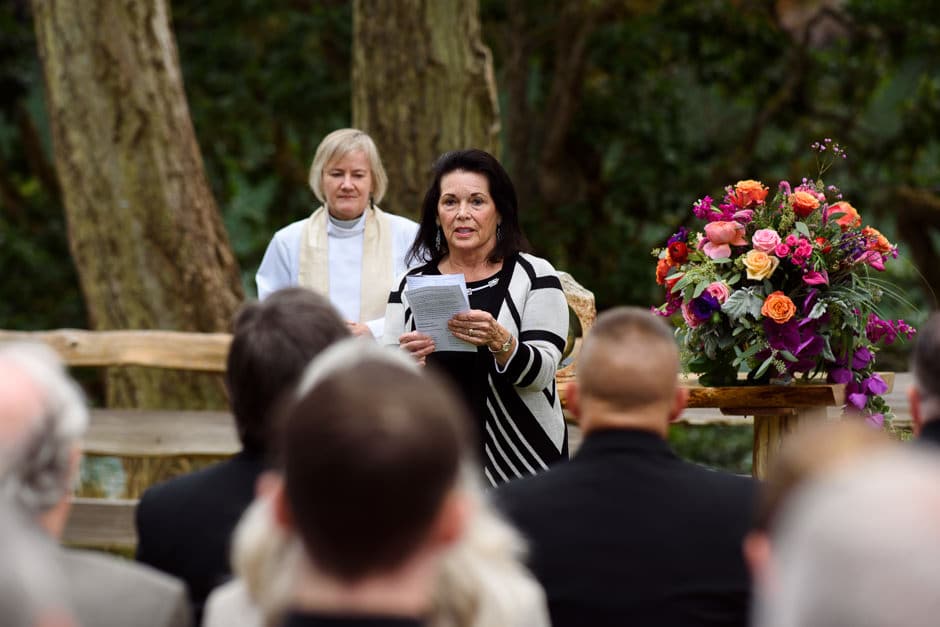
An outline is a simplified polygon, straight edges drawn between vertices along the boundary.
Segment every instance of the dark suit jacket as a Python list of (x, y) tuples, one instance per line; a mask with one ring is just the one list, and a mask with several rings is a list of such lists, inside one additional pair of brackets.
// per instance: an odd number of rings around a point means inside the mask
[(678, 627), (747, 625), (750, 582), (742, 554), (742, 540), (749, 526), (756, 488), (753, 479), (714, 471), (680, 460), (660, 436), (642, 431), (612, 430), (590, 433), (571, 462), (557, 465), (539, 476), (513, 481), (497, 490), (497, 502), (530, 541), (530, 567), (545, 588), (553, 627), (608, 626)]
[(204, 603), (211, 590), (228, 579), (231, 572), (229, 561), (230, 537), (235, 526), (254, 497), (256, 479), (264, 469), (263, 456), (243, 451), (226, 461), (197, 472), (179, 477), (146, 490), (140, 501), (136, 514), (136, 524), (138, 535), (137, 560), (180, 578), (186, 583), (195, 614), (195, 624), (199, 624)]
[(919, 441), (940, 447), (940, 419), (935, 419), (926, 422), (922, 427), (921, 432), (918, 437)]

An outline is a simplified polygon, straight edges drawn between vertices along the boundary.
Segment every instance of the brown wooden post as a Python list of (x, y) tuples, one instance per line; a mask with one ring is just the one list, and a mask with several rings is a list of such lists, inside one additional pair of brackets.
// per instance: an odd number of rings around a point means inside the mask
[(752, 475), (756, 478), (762, 479), (766, 477), (771, 462), (776, 456), (785, 437), (797, 429), (800, 425), (813, 420), (825, 420), (827, 416), (827, 411), (825, 407), (814, 407), (797, 410), (780, 410), (781, 413), (754, 416), (754, 425), (752, 463)]

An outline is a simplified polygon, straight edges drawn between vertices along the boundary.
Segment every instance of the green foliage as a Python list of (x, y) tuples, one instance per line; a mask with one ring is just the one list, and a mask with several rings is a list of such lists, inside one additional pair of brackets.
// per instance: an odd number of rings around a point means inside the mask
[(678, 455), (690, 461), (711, 467), (741, 474), (751, 474), (752, 464), (753, 426), (708, 425), (710, 426), (672, 425), (669, 432), (669, 442)]

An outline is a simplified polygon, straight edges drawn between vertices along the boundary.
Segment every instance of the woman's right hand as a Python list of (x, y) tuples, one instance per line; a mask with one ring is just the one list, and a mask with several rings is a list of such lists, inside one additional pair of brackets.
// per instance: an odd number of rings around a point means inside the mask
[(407, 351), (417, 360), (420, 365), (425, 365), (426, 361), (426, 357), (434, 351), (435, 347), (433, 339), (428, 335), (415, 331), (403, 333), (399, 338), (399, 344), (400, 348)]

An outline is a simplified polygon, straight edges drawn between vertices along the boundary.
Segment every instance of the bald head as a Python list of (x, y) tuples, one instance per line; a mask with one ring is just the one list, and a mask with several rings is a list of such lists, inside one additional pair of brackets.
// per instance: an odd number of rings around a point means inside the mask
[(633, 307), (621, 307), (603, 312), (585, 340), (579, 358), (578, 379), (583, 396), (606, 401), (617, 408), (626, 410), (670, 400), (676, 387), (679, 364), (678, 350), (672, 333), (662, 320), (647, 310)]
[(88, 423), (88, 413), (81, 390), (68, 375), (58, 355), (45, 344), (10, 343), (0, 346), (0, 472), (0, 491), (14, 501), (29, 515), (40, 515), (56, 507), (71, 490), (71, 481), (75, 466), (73, 459)]
[(10, 360), (0, 356), (0, 476), (1, 478), (12, 463), (13, 453), (23, 447), (29, 435), (38, 425), (43, 414), (43, 405), (40, 390), (34, 381), (20, 368)]

